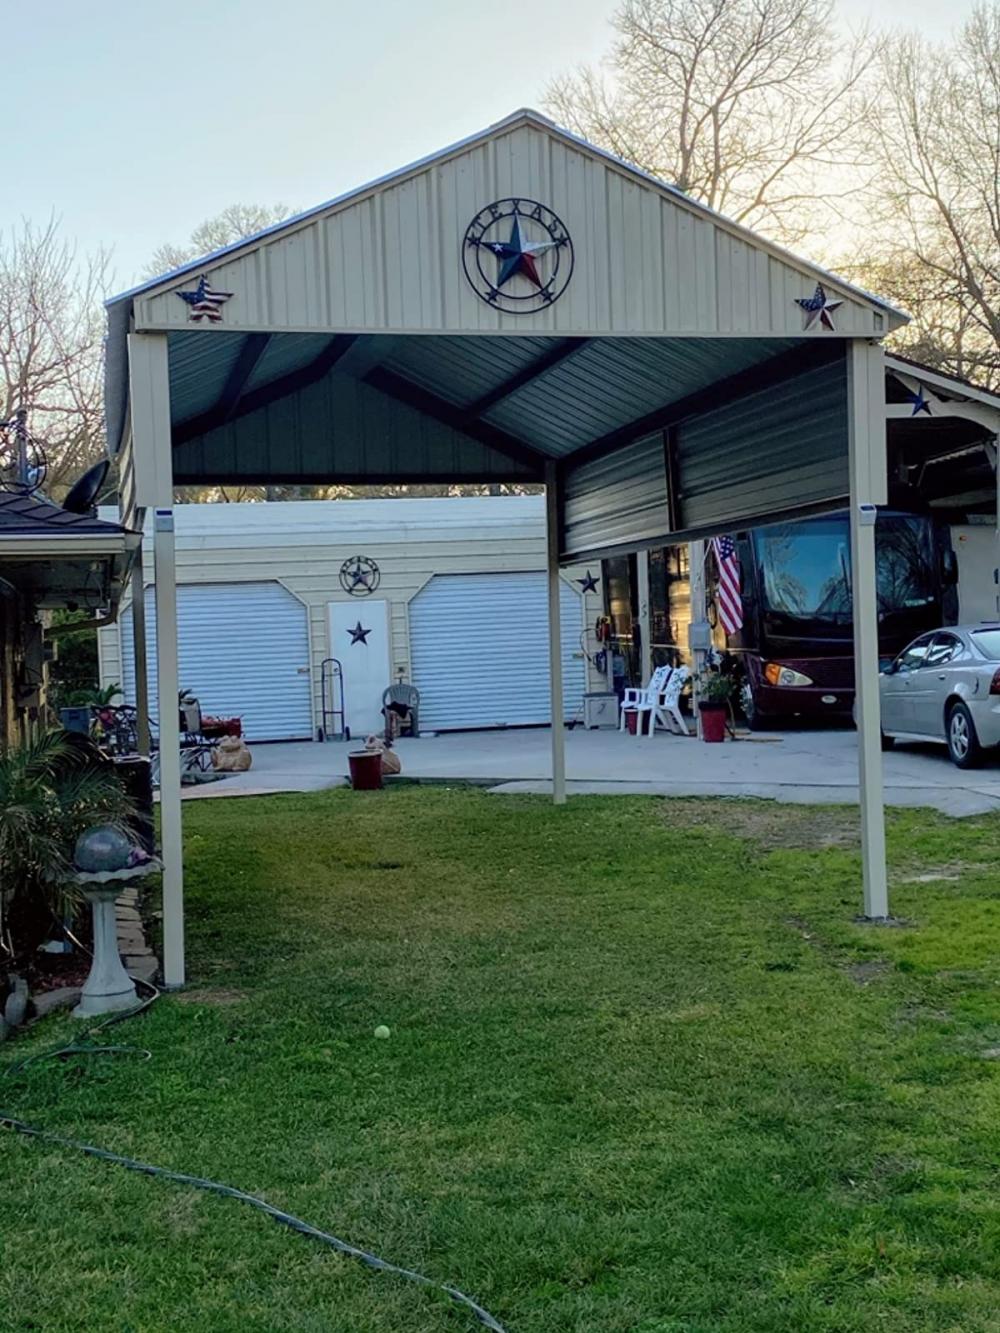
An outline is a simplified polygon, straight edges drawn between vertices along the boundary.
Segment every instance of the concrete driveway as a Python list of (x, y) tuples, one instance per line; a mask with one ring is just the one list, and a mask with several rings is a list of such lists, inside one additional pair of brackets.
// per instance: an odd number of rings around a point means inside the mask
[[(754, 796), (786, 802), (851, 804), (858, 800), (856, 738), (852, 729), (812, 731), (792, 730), (713, 745), (689, 738), (658, 733), (653, 739), (632, 737), (615, 732), (574, 730), (566, 733), (569, 793)], [(502, 791), (545, 792), (549, 790), (549, 734), (547, 729), (514, 729), (472, 733), (450, 733), (397, 743), (404, 776), (423, 779), (475, 781)], [(977, 770), (963, 773), (950, 763), (942, 746), (902, 746), (885, 754), (885, 796), (887, 805), (932, 807), (955, 817), (1000, 810), (1000, 758)], [(187, 797), (318, 790), (346, 781), (348, 746), (344, 742), (253, 745), (253, 770), (203, 787), (184, 790)]]

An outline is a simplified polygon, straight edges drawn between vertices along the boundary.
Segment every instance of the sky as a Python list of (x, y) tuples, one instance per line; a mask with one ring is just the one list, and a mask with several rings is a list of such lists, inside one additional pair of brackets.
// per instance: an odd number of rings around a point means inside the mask
[[(116, 290), (133, 285), (159, 243), (183, 243), (194, 226), (232, 202), (285, 203), (297, 211), (317, 204), (473, 133), (523, 105), (539, 107), (548, 81), (582, 63), (597, 62), (608, 48), (614, 0), (366, 0), (170, 0), (166, 5), (130, 0), (45, 0), (8, 7), (4, 23), (5, 144), (0, 202), (0, 228), (57, 215), (65, 235), (83, 251), (110, 248)], [(972, 0), (881, 0), (839, 0), (844, 21), (919, 28), (930, 38), (942, 37), (972, 9)]]

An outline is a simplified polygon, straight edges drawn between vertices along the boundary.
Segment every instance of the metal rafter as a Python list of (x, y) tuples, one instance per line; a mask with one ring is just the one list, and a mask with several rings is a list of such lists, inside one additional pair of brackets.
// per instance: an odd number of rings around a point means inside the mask
[(225, 402), (225, 388), (219, 402), (209, 410), (173, 427), (172, 438), (175, 447), (225, 425), (324, 378), (356, 342), (358, 335), (339, 334), (334, 336), (320, 354), (305, 366), (251, 392), (242, 394), (234, 404), (227, 406)]
[(546, 456), (505, 431), (486, 422), (468, 420), (463, 409), (452, 404), (395, 372), (379, 365), (365, 375), (363, 382), (396, 401), (400, 402), (528, 468), (541, 481)]
[(499, 385), (462, 410), (462, 417), (469, 422), (477, 420), (493, 407), (589, 346), (593, 339), (586, 337), (577, 337), (563, 340)]

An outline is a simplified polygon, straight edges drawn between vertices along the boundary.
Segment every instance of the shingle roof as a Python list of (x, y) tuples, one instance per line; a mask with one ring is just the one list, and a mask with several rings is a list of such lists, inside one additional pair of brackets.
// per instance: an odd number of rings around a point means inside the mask
[(77, 514), (68, 512), (44, 498), (0, 490), (0, 536), (53, 535), (65, 534), (76, 536), (92, 535), (110, 537), (123, 535), (127, 530), (120, 525), (101, 520), (89, 514)]

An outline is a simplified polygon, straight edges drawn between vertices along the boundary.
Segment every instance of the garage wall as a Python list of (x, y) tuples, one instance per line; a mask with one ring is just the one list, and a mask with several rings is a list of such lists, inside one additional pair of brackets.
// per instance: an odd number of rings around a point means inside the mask
[[(359, 553), (374, 558), (381, 570), (381, 582), (374, 596), (389, 600), (393, 677), (412, 681), (407, 605), (433, 575), (541, 570), (546, 566), (544, 496), (465, 498), (320, 501), (175, 506), (178, 583), (232, 582), (277, 580), (308, 607), (315, 733), (320, 713), (320, 663), (329, 653), (326, 606), (329, 601), (342, 600), (362, 605), (365, 599), (348, 597), (338, 582), (342, 562)], [(121, 619), (98, 633), (102, 684), (122, 681)], [(592, 627), (601, 610), (601, 586), (596, 593), (584, 594), (584, 624)], [(564, 568), (563, 578), (577, 591), (585, 566)], [(148, 539), (144, 548), (144, 578), (152, 583), (152, 549)], [(587, 669), (587, 689), (604, 688), (604, 678)]]

